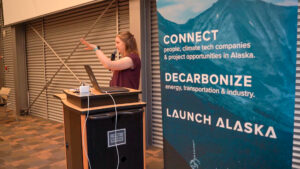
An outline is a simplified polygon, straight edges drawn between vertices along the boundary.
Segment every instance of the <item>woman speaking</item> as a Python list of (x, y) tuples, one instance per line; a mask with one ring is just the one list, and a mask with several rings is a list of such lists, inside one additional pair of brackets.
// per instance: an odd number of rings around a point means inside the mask
[(99, 46), (92, 44), (88, 42), (81, 38), (81, 43), (85, 45), (87, 50), (94, 50), (96, 53), (96, 55), (105, 68), (113, 71), (113, 76), (110, 82), (110, 86), (117, 86), (130, 88), (137, 89), (139, 88), (141, 61), (138, 53), (136, 41), (133, 34), (127, 31), (121, 33), (116, 36), (115, 41), (115, 45), (119, 53), (121, 58), (119, 60), (113, 61), (104, 55)]

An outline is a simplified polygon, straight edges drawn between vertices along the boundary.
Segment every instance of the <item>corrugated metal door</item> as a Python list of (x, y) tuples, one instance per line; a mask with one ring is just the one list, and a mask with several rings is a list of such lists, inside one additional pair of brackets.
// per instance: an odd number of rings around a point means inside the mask
[(163, 135), (162, 118), (161, 97), (160, 75), (160, 67), (159, 54), (158, 33), (158, 24), (156, 10), (156, 0), (151, 0), (151, 53), (151, 64), (152, 72), (151, 70), (152, 86), (152, 106), (151, 104), (152, 110), (152, 135), (153, 145), (158, 147), (163, 148)]
[[(37, 98), (37, 97), (44, 86), (46, 82), (45, 75), (45, 64), (44, 45), (39, 38), (31, 28), (28, 24), (26, 27), (26, 42), (27, 64), (28, 78), (29, 98), (29, 102), (31, 103), (36, 99), (35, 104), (33, 104), (30, 111), (33, 115), (45, 118), (48, 118), (47, 107), (46, 90)], [(43, 22), (42, 20), (38, 20), (30, 24), (42, 35), (44, 34), (43, 26)]]
[(13, 37), (11, 27), (4, 27), (2, 30), (3, 51), (3, 65), (8, 69), (4, 71), (4, 87), (6, 87), (11, 88), (11, 89), (8, 101), (9, 105), (8, 106), (9, 109), (15, 111), (16, 109), (15, 89), (14, 72), (14, 61), (15, 57), (13, 53)]
[(116, 24), (118, 33), (120, 32), (129, 31), (129, 1), (127, 0), (119, 0), (116, 5), (117, 7), (116, 12), (117, 10), (117, 22), (116, 20), (117, 26)]
[[(86, 6), (50, 16), (44, 18), (42, 24), (43, 28), (41, 32), (46, 40), (60, 57), (64, 60), (68, 57), (79, 42), (79, 39), (85, 35), (89, 28), (103, 11), (109, 5), (110, 1), (106, 1)], [(87, 40), (92, 43), (100, 45), (103, 52), (108, 56), (114, 51), (115, 47), (114, 41), (117, 32), (120, 31), (128, 30), (129, 26), (129, 2), (124, 0), (113, 4), (104, 15), (91, 32), (86, 39)], [(101, 86), (108, 86), (111, 78), (111, 72), (105, 69), (99, 62), (94, 51), (85, 51), (83, 45), (81, 45), (66, 63), (81, 81), (89, 83), (89, 80), (84, 68), (83, 65), (87, 64), (91, 65), (98, 81)], [(63, 120), (62, 113), (62, 106), (59, 100), (53, 97), (53, 94), (62, 93), (63, 89), (74, 88), (78, 87), (80, 84), (72, 74), (71, 74), (64, 66), (54, 79), (46, 92), (46, 112), (40, 112), (50, 120), (61, 121)], [(41, 47), (43, 44), (41, 40), (36, 41), (41, 45), (34, 45), (40, 47), (40, 57), (45, 56), (45, 62), (44, 69), (40, 68), (39, 75), (41, 79), (46, 78), (47, 82), (51, 79), (62, 63), (59, 60), (47, 46)], [(128, 22), (119, 22), (119, 18), (126, 19), (127, 17)], [(29, 76), (35, 73), (32, 71), (28, 70)], [(30, 90), (30, 95), (32, 95), (33, 90)], [(45, 70), (45, 75), (42, 74)], [(38, 90), (40, 93), (41, 89)], [(29, 79), (29, 84), (31, 83)]]

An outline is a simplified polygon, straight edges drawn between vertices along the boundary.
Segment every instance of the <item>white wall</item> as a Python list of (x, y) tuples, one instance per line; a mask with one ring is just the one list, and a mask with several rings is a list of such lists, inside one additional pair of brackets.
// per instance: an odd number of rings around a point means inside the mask
[(4, 21), (4, 25), (9, 25), (18, 23), (38, 17), (47, 15), (51, 14), (76, 7), (92, 3), (98, 2), (104, 0), (2, 0), (3, 8)]

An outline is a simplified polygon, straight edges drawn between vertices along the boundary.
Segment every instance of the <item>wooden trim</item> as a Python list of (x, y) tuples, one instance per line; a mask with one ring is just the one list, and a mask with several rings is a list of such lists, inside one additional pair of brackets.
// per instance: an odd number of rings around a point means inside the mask
[[(66, 100), (62, 100), (63, 104), (72, 109), (76, 110), (80, 112), (87, 112), (88, 110), (88, 108), (80, 108), (80, 107), (73, 104), (72, 104)], [(147, 104), (144, 102), (132, 102), (134, 103), (118, 104), (116, 105), (118, 109), (119, 108), (131, 106), (144, 106)], [(98, 110), (105, 109), (115, 108), (115, 105), (107, 105), (105, 106), (101, 106), (89, 108), (89, 111), (94, 111)]]
[[(64, 143), (65, 155), (65, 159), (67, 160), (65, 160), (67, 168), (68, 169), (68, 165), (67, 154), (66, 141), (66, 130), (65, 126), (66, 128), (65, 123), (65, 114), (63, 114), (64, 129)], [(62, 109), (63, 111), (64, 113), (64, 109)]]
[[(88, 155), (87, 139), (86, 132), (85, 119), (86, 121), (86, 115), (81, 115), (81, 129), (82, 141), (82, 145), (83, 161), (83, 168), (85, 169), (89, 169), (88, 166), (89, 168), (88, 161), (88, 157), (87, 159), (86, 154)], [(85, 151), (86, 149), (86, 153)]]

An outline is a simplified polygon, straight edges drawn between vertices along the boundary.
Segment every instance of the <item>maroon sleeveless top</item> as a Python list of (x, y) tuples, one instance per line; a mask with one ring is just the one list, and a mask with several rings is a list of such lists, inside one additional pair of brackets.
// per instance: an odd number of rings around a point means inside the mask
[(114, 71), (113, 74), (112, 78), (110, 82), (110, 86), (117, 86), (130, 88), (134, 89), (138, 89), (139, 88), (140, 74), (141, 65), (141, 61), (138, 55), (136, 54), (131, 54), (128, 56), (126, 56), (131, 58), (133, 62), (133, 69), (130, 68), (128, 69), (118, 71)]

